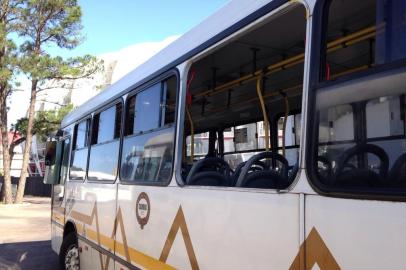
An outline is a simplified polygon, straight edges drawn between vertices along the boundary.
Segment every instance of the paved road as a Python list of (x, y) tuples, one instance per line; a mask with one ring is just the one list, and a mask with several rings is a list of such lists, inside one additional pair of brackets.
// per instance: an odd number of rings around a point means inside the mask
[(22, 205), (0, 205), (0, 270), (29, 270), (58, 269), (58, 259), (56, 254), (52, 251), (51, 247), (50, 238), (51, 234), (50, 229), (50, 198), (43, 198), (27, 197)]
[(50, 241), (32, 241), (30, 242), (24, 242), (4, 244), (0, 245), (0, 270), (21, 270), (25, 269), (30, 270), (58, 270), (58, 259), (56, 254), (52, 250)]

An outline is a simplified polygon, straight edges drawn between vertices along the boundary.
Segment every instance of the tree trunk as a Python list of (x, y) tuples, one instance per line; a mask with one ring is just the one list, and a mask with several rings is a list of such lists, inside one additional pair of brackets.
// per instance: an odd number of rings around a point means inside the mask
[(12, 191), (12, 187), (10, 171), (11, 163), (9, 152), (8, 127), (7, 129), (7, 114), (6, 99), (8, 99), (4, 96), (5, 88), (3, 94), (0, 100), (1, 104), (0, 105), (1, 130), (2, 142), (1, 140), (3, 151), (2, 150), (3, 166), (3, 173), (4, 179), (2, 188), (1, 199), (4, 203), (9, 204), (13, 204)]
[(38, 80), (34, 79), (33, 78), (31, 86), (31, 96), (29, 109), (28, 116), (28, 121), (26, 139), (24, 151), (23, 155), (23, 159), (20, 177), (16, 196), (15, 203), (22, 203), (25, 189), (26, 179), (28, 172), (28, 168), (30, 155), (31, 151), (32, 139), (33, 134), (32, 133), (34, 123), (35, 111), (35, 105), (36, 101), (37, 89)]

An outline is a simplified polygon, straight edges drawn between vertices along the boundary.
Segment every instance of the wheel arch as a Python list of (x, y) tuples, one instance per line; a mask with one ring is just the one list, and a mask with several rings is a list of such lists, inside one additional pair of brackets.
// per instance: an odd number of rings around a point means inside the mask
[(71, 234), (69, 233), (73, 233), (77, 234), (77, 231), (76, 226), (74, 222), (70, 220), (68, 220), (65, 225), (64, 228), (63, 235), (63, 239), (65, 239), (67, 235)]

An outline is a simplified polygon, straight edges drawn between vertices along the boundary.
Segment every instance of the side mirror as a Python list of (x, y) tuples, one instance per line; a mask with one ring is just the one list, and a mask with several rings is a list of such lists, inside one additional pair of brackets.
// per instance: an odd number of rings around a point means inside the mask
[(59, 184), (60, 180), (60, 174), (62, 157), (63, 149), (63, 141), (49, 141), (46, 145), (45, 165), (46, 165), (44, 180), (44, 184)]
[(51, 166), (55, 164), (56, 153), (57, 143), (56, 141), (48, 141), (46, 144), (45, 164), (47, 166)]

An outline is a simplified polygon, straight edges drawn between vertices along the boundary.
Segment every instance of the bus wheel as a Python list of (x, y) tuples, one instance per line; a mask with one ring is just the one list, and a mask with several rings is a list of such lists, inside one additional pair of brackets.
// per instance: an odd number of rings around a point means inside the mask
[(69, 233), (62, 242), (60, 254), (59, 256), (61, 269), (68, 270), (79, 270), (80, 268), (79, 255), (78, 243), (77, 238), (75, 233)]

